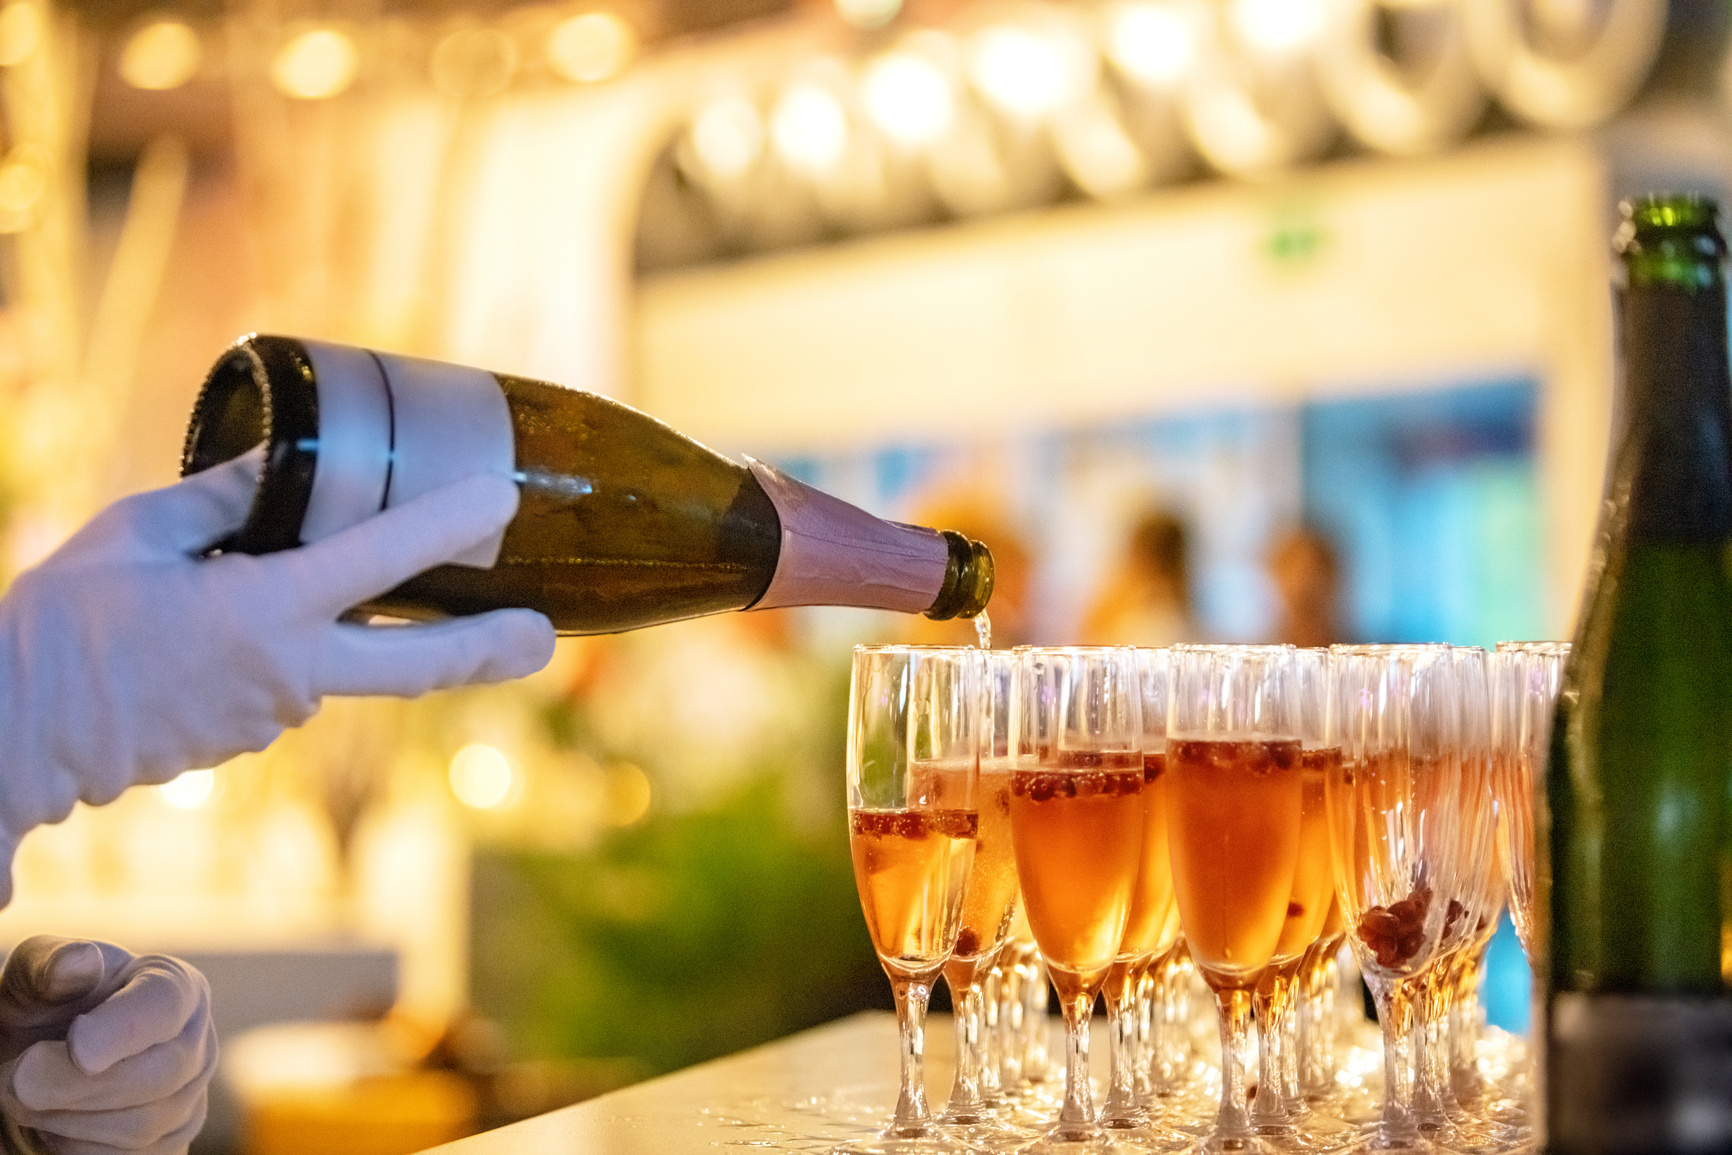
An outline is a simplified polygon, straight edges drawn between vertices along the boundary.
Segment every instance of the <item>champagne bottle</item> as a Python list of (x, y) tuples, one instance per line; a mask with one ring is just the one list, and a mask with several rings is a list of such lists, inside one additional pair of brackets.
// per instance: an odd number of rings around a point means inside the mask
[(407, 618), (430, 618), (520, 605), (541, 611), (564, 633), (605, 633), (732, 610), (827, 604), (923, 613), (934, 619), (977, 616), (989, 600), (995, 570), (987, 547), (958, 533), (885, 522), (755, 460), (742, 467), (639, 412), (608, 398), (520, 377), (312, 341), (254, 334), (232, 345), (215, 364), (195, 403), (183, 456), (182, 474), (194, 474), (265, 443), (261, 480), (246, 524), (221, 549), (263, 554), (320, 539), (474, 471), (512, 476), (521, 488), (520, 510), (498, 537), (358, 608)]
[(1627, 203), (1615, 244), (1621, 258), (1622, 420), (1582, 612), (1556, 715), (1545, 782), (1541, 873), (1544, 952), (1546, 1149), (1557, 1154), (1639, 1152), (1649, 1155), (1732, 1150), (1732, 998), (1728, 998), (1726, 932), (1732, 907), (1732, 579), (1732, 378), (1728, 371), (1725, 245), (1711, 200), (1668, 194)]

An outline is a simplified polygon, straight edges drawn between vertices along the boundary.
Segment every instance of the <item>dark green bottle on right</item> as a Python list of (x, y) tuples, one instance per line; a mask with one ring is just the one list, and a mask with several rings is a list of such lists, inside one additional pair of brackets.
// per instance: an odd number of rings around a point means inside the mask
[(1615, 244), (1621, 262), (1622, 430), (1612, 463), (1586, 595), (1554, 725), (1543, 810), (1540, 949), (1536, 961), (1544, 989), (1545, 1149), (1556, 1155), (1665, 1155), (1732, 1151), (1732, 989), (1728, 985), (1726, 935), (1732, 910), (1732, 376), (1729, 372), (1724, 242), (1712, 200), (1683, 194), (1650, 196), (1627, 204)]

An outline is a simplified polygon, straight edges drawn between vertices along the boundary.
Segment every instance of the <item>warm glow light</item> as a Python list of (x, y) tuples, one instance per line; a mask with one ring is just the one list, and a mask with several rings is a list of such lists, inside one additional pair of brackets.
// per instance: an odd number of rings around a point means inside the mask
[(347, 89), (354, 81), (358, 66), (358, 55), (352, 39), (343, 32), (328, 27), (305, 31), (289, 40), (276, 55), (271, 67), (271, 79), (282, 94), (298, 99), (317, 100), (335, 97)]
[(158, 788), (164, 801), (175, 808), (188, 810), (197, 809), (206, 803), (213, 794), (215, 782), (215, 771), (211, 769), (199, 769), (185, 772)]
[(634, 824), (646, 815), (652, 802), (652, 786), (646, 774), (637, 766), (627, 763), (622, 763), (609, 770), (607, 784), (607, 819), (612, 825), (624, 827)]
[(41, 19), (36, 7), (25, 0), (16, 0), (0, 9), (0, 66), (14, 66), (29, 58), (36, 50), (41, 40)]
[(955, 102), (948, 79), (934, 63), (920, 56), (905, 52), (892, 52), (874, 61), (867, 69), (862, 80), (862, 96), (867, 114), (887, 134), (903, 144), (924, 145), (942, 137), (955, 119)]
[(841, 160), (847, 145), (848, 127), (846, 114), (837, 98), (823, 89), (809, 84), (801, 84), (790, 88), (777, 103), (772, 115), (771, 135), (778, 150), (790, 164), (813, 171), (827, 169)]
[(1107, 55), (1126, 76), (1149, 85), (1169, 85), (1184, 77), (1196, 57), (1196, 38), (1190, 23), (1175, 9), (1165, 4), (1131, 3), (1118, 8), (1109, 19), (1107, 38)]
[(1239, 36), (1247, 45), (1270, 54), (1287, 54), (1306, 47), (1318, 38), (1324, 27), (1326, 16), (1323, 0), (1231, 0), (1230, 17)]
[(843, 20), (856, 28), (873, 29), (883, 27), (898, 15), (902, 7), (902, 0), (834, 0), (836, 10)]
[(447, 95), (465, 97), (486, 97), (496, 95), (507, 87), (517, 66), (517, 50), (513, 39), (497, 29), (464, 29), (448, 35), (435, 47), (430, 62), (430, 69), (435, 86)]
[(517, 783), (514, 768), (504, 754), (494, 747), (483, 744), (472, 744), (461, 748), (453, 758), (449, 770), (449, 782), (454, 795), (464, 804), (476, 809), (495, 809), (505, 804), (513, 794)]
[(1103, 199), (1121, 196), (1142, 186), (1148, 178), (1148, 166), (1143, 154), (1105, 105), (1095, 103), (1069, 119), (1062, 129), (1060, 147), (1071, 175), (1088, 195)]
[(731, 97), (715, 101), (703, 108), (693, 122), (691, 129), (692, 146), (700, 162), (716, 175), (725, 179), (734, 179), (744, 174), (757, 160), (763, 149), (764, 131), (758, 111), (749, 101), (741, 97)]
[(557, 25), (549, 35), (547, 53), (550, 64), (563, 77), (574, 82), (589, 83), (609, 79), (624, 71), (634, 57), (637, 49), (637, 36), (631, 25), (617, 15), (607, 12), (590, 12), (570, 18)]
[(11, 220), (23, 220), (36, 206), (46, 191), (48, 183), (48, 167), (46, 153), (39, 146), (21, 145), (13, 150), (0, 165), (0, 210)]
[(992, 103), (1014, 114), (1032, 117), (1052, 113), (1072, 96), (1075, 80), (1066, 52), (1054, 39), (1020, 28), (1003, 26), (984, 29), (975, 42), (970, 74), (976, 86)]
[(147, 90), (167, 90), (179, 87), (192, 79), (197, 72), (201, 56), (201, 45), (197, 34), (187, 23), (174, 19), (158, 19), (138, 29), (123, 46), (118, 62), (118, 73), (125, 82), (135, 88)]

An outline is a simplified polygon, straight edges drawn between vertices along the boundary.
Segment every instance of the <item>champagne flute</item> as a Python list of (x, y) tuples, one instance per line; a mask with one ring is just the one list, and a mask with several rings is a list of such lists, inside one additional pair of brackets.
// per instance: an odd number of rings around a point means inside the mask
[(1452, 746), (1445, 761), (1446, 773), (1436, 780), (1454, 814), (1446, 824), (1451, 867), (1441, 875), (1435, 899), (1445, 910), (1435, 955), (1421, 973), (1407, 981), (1418, 1012), (1415, 1106), (1420, 1129), (1433, 1140), (1465, 1155), (1502, 1151), (1515, 1136), (1507, 1127), (1472, 1116), (1456, 1099), (1450, 1060), (1450, 1034), (1460, 961), (1487, 939), (1502, 896), (1489, 885), (1496, 876), (1496, 802), (1491, 786), (1491, 657), (1480, 648), (1451, 648), (1445, 651), (1450, 668), (1448, 698), (1454, 717)]
[[(1499, 805), (1499, 848), (1512, 923), (1529, 964), (1536, 964), (1544, 946), (1536, 939), (1534, 916), (1534, 801), (1549, 750), (1553, 717), (1571, 647), (1569, 643), (1508, 641), (1498, 642), (1494, 668), (1493, 744), (1495, 751), (1493, 782)], [(1522, 1135), (1530, 1134), (1525, 1100), (1532, 1088), (1518, 1084), (1508, 1095), (1485, 1108), (1495, 1116), (1514, 1125)]]
[(962, 920), (955, 947), (942, 972), (951, 991), (957, 1039), (956, 1068), (950, 1100), (938, 1120), (952, 1137), (977, 1142), (1031, 1137), (994, 1109), (1000, 1090), (997, 1070), (989, 1070), (984, 991), (987, 974), (1006, 946), (1016, 910), (1018, 889), (1010, 826), (1011, 777), (1021, 737), (1012, 710), (1017, 654), (1003, 650), (982, 652), (982, 712), (979, 735), (980, 767), (977, 791), (978, 837), (963, 899)]
[(1178, 919), (1173, 893), (1168, 834), (1165, 771), (1166, 719), (1170, 685), (1170, 652), (1163, 649), (1137, 649), (1136, 654), (1142, 733), (1142, 779), (1143, 823), (1140, 859), (1129, 915), (1117, 956), (1103, 991), (1110, 1037), (1109, 1091), (1100, 1122), (1119, 1139), (1132, 1141), (1144, 1149), (1176, 1149), (1193, 1145), (1195, 1137), (1156, 1122), (1138, 1090), (1139, 1025), (1147, 1023), (1142, 1045), (1159, 1042), (1148, 1037), (1156, 1028), (1150, 1004), (1153, 984), (1143, 982), (1153, 964), (1170, 956), (1178, 937)]
[(1337, 891), (1352, 948), (1375, 999), (1384, 1045), (1385, 1086), (1383, 1115), (1366, 1146), (1375, 1150), (1428, 1150), (1414, 1111), (1414, 1012), (1408, 980), (1422, 973), (1436, 955), (1447, 908), (1436, 896), (1447, 893), (1455, 860), (1449, 827), (1457, 811), (1450, 786), (1450, 760), (1456, 748), (1460, 719), (1453, 700), (1454, 668), (1445, 646), (1334, 647), (1327, 738), (1343, 755), (1325, 783)]
[(1176, 899), (1189, 952), (1216, 997), (1221, 1044), (1222, 1103), (1206, 1149), (1240, 1151), (1256, 1146), (1242, 1064), (1251, 1025), (1253, 993), (1279, 945), (1301, 852), (1303, 786), (1300, 727), (1293, 684), (1294, 649), (1286, 646), (1182, 647), (1173, 650), (1173, 690), (1168, 719), (1167, 767), (1171, 857)]
[(1088, 1068), (1089, 1022), (1093, 1004), (1114, 965), (1130, 911), (1143, 848), (1143, 768), (1139, 685), (1135, 650), (1125, 647), (1035, 649), (1027, 653), (1021, 675), (1033, 754), (1013, 777), (1011, 815), (1016, 861), (1027, 917), (1060, 1001), (1066, 1033), (1066, 1096), (1055, 1125), (1028, 1150), (1039, 1153), (1106, 1150), (1105, 1134), (1094, 1119)]
[(1503, 817), (1500, 831), (1502, 856), (1509, 886), (1509, 907), (1517, 936), (1530, 963), (1535, 962), (1534, 914), (1534, 841), (1533, 798), (1549, 749), (1552, 718), (1571, 646), (1565, 642), (1499, 642), (1496, 651), (1501, 660), (1495, 742), (1499, 755), (1496, 784)]
[(1325, 743), (1325, 718), (1331, 657), (1328, 649), (1312, 648), (1293, 652), (1291, 687), (1301, 742), (1301, 775), (1300, 850), (1281, 932), (1274, 955), (1255, 988), (1254, 1007), (1259, 1030), (1259, 1079), (1252, 1119), (1256, 1132), (1295, 1149), (1326, 1149), (1345, 1145), (1350, 1126), (1323, 1113), (1311, 1110), (1300, 1089), (1296, 995), (1304, 991), (1305, 966), (1325, 930), (1336, 904), (1325, 796), (1327, 773), (1340, 761), (1340, 749)]
[(981, 659), (978, 649), (953, 647), (861, 646), (854, 651), (850, 704), (847, 776), (851, 850), (858, 891), (874, 947), (893, 987), (900, 1035), (901, 1083), (894, 1118), (879, 1134), (835, 1148), (838, 1155), (949, 1155), (970, 1149), (938, 1131), (925, 1100), (922, 1029), (931, 988), (953, 950), (961, 926), (964, 894), (979, 832), (976, 805)]

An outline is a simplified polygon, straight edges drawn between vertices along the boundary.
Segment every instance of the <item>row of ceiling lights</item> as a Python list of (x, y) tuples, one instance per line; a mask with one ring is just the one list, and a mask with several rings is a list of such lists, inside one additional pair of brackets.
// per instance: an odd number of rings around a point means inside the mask
[[(862, 59), (819, 58), (803, 62), (768, 91), (744, 83), (699, 105), (671, 155), (689, 183), (707, 195), (724, 232), (751, 234), (765, 214), (784, 213), (803, 190), (827, 226), (856, 230), (910, 223), (940, 208), (964, 214), (1043, 203), (1071, 184), (1090, 196), (1110, 198), (1180, 175), (1200, 161), (1219, 172), (1249, 174), (1283, 167), (1325, 152), (1343, 128), (1365, 147), (1394, 154), (1432, 153), (1471, 133), (1493, 95), (1520, 119), (1547, 126), (1578, 128), (1610, 117), (1632, 96), (1651, 67), (1665, 24), (1665, 0), (1611, 0), (1598, 6), (1549, 0), (1117, 0), (1085, 6), (995, 0), (962, 15), (950, 28), (911, 30), (886, 50)], [(835, 0), (853, 23), (871, 23), (887, 0)], [(1389, 55), (1391, 19), (1407, 28), (1411, 60)]]
[[(624, 71), (638, 54), (638, 35), (630, 23), (611, 11), (577, 9), (531, 25), (533, 45), (520, 45), (523, 38), (494, 27), (471, 27), (450, 32), (432, 47), (428, 69), (435, 86), (451, 95), (489, 95), (504, 90), (520, 67), (526, 46), (535, 50), (552, 74), (578, 85), (611, 79)], [(269, 60), (268, 76), (273, 86), (284, 95), (299, 100), (322, 100), (339, 96), (355, 84), (362, 57), (354, 32), (339, 24), (315, 24), (298, 27), (283, 37)], [(204, 40), (192, 22), (163, 12), (140, 20), (122, 44), (115, 66), (120, 78), (133, 88), (158, 92), (182, 87), (198, 76), (205, 57)], [(0, 9), (0, 66), (18, 65), (37, 51), (43, 41), (41, 8), (28, 0), (14, 0)]]

